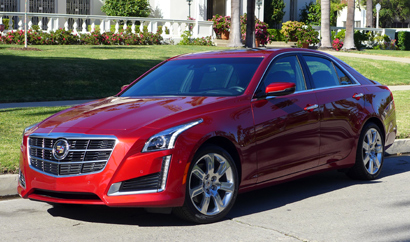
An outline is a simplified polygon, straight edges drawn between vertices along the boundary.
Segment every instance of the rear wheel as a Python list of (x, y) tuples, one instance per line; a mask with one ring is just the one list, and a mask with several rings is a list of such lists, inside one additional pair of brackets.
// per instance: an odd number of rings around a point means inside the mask
[(378, 126), (373, 123), (367, 123), (363, 129), (359, 139), (358, 144), (356, 158), (356, 162), (354, 166), (348, 170), (347, 175), (352, 178), (356, 179), (365, 180), (372, 180), (377, 178), (381, 171), (383, 165), (384, 159), (384, 139), (382, 134)]
[(208, 223), (217, 221), (223, 218), (230, 210), (235, 202), (238, 191), (238, 179), (237, 170), (232, 158), (229, 153), (220, 147), (211, 145), (213, 146), (207, 146), (199, 150), (195, 156), (191, 164), (187, 178), (187, 182), (185, 200), (183, 207), (174, 209), (174, 212), (181, 218), (198, 223)]

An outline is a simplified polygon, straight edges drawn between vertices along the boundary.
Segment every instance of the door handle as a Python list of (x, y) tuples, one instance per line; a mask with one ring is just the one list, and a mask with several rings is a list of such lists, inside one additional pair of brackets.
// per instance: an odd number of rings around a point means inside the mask
[(362, 93), (355, 93), (353, 96), (353, 98), (357, 99), (355, 100), (360, 100), (360, 98), (361, 98), (365, 95)]
[(317, 108), (318, 108), (318, 105), (316, 104), (313, 105), (309, 104), (303, 109), (306, 111), (312, 111)]

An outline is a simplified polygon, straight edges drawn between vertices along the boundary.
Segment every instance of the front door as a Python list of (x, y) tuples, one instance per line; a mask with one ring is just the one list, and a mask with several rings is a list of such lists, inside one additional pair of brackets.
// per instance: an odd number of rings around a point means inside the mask
[(290, 55), (279, 59), (271, 65), (257, 90), (257, 94), (264, 91), (267, 85), (274, 82), (292, 82), (296, 84), (296, 92), (292, 94), (281, 97), (265, 98), (253, 101), (252, 106), (254, 115), (255, 127), (256, 141), (258, 149), (257, 155), (259, 172), (257, 182), (262, 182), (266, 181), (294, 173), (317, 166), (319, 161), (320, 132), (319, 115), (319, 109), (315, 108), (317, 103), (315, 92), (307, 90), (305, 79), (298, 57), (295, 55)]

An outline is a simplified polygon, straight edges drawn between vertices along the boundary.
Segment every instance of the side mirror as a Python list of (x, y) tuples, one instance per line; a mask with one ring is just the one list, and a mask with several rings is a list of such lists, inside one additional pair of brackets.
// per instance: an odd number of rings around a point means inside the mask
[(295, 92), (296, 88), (296, 87), (295, 83), (287, 82), (279, 82), (277, 83), (272, 83), (267, 86), (265, 90), (266, 95), (269, 96), (282, 96), (291, 94)]
[(129, 83), (128, 85), (124, 85), (121, 87), (121, 91), (122, 91), (128, 88), (129, 87)]

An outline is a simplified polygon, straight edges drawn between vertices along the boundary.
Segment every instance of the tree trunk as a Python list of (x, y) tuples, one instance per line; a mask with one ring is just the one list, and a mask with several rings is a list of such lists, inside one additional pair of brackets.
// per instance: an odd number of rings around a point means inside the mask
[(352, 50), (357, 48), (355, 48), (354, 39), (354, 16), (355, 4), (355, 0), (348, 0), (347, 18), (346, 23), (346, 30), (344, 43), (343, 50)]
[(257, 0), (247, 0), (247, 21), (246, 38), (246, 42), (245, 46), (249, 48), (254, 48), (255, 46), (255, 1)]
[(373, 28), (373, 1), (371, 0), (367, 0), (366, 7), (366, 26), (370, 28)]
[(240, 20), (240, 0), (231, 0), (231, 18), (230, 37), (230, 41), (228, 46), (231, 47), (242, 47), (241, 39)]
[(330, 49), (332, 48), (331, 41), (330, 20), (330, 0), (322, 0), (321, 3), (321, 44), (320, 49)]

